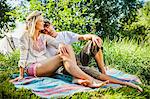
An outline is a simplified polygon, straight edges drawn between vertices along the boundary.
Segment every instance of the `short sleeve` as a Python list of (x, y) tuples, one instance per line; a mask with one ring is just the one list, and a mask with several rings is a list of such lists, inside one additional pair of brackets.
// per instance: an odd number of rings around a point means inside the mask
[(79, 34), (73, 32), (67, 31), (66, 32), (67, 36), (70, 38), (70, 42), (69, 43), (71, 44), (75, 42), (76, 42), (80, 41), (78, 40)]
[(46, 38), (46, 41), (48, 46), (52, 46), (56, 48), (58, 48), (60, 42), (56, 41), (57, 40), (49, 35), (44, 34)]
[(28, 39), (29, 39), (26, 35), (22, 35), (22, 36), (19, 41), (20, 53), (20, 59), (18, 64), (19, 68), (20, 66), (24, 68), (25, 68), (27, 60), (27, 55), (29, 50), (27, 49), (29, 49), (28, 46), (29, 46), (28, 43)]

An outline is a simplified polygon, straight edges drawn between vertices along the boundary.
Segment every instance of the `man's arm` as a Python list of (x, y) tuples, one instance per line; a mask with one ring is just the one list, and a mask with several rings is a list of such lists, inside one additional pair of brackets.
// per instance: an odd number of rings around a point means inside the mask
[(93, 37), (97, 35), (91, 34), (85, 34), (83, 35), (79, 35), (78, 38), (80, 40), (92, 40)]
[(93, 44), (96, 44), (100, 49), (102, 45), (102, 39), (96, 35), (92, 34), (86, 34), (84, 35), (80, 35), (78, 36), (78, 40), (92, 40)]
[(83, 35), (79, 35), (78, 37), (78, 40), (91, 40), (95, 46), (96, 44), (100, 49), (96, 55), (95, 54), (95, 58), (98, 64), (99, 69), (100, 69), (103, 74), (106, 74), (106, 69), (105, 71), (104, 65), (103, 56), (101, 48), (102, 46), (102, 39), (99, 37), (95, 35), (91, 34), (87, 34)]

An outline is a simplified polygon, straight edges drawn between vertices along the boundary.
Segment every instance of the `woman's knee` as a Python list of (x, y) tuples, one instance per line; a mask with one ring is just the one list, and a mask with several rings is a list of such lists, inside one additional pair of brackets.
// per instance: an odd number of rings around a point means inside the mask
[(66, 48), (69, 49), (73, 49), (71, 45), (66, 45)]

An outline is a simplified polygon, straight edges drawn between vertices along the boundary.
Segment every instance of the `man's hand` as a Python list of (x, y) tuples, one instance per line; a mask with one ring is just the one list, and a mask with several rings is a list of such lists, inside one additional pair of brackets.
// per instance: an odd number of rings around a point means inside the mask
[(85, 35), (80, 35), (78, 36), (78, 40), (92, 40), (93, 44), (98, 46), (100, 49), (102, 46), (102, 39), (96, 35), (92, 34), (83, 34)]
[(12, 83), (13, 82), (22, 80), (24, 77), (22, 76), (20, 76), (16, 78), (9, 81), (10, 82)]
[(102, 42), (101, 38), (95, 35), (93, 37), (92, 35), (92, 40), (93, 44), (98, 46), (100, 49), (102, 46)]

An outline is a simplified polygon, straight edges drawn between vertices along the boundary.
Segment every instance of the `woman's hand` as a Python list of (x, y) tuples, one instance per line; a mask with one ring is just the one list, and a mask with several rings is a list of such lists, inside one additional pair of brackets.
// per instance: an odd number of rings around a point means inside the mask
[(13, 82), (22, 80), (24, 77), (24, 69), (21, 65), (19, 69), (20, 71), (20, 76), (16, 78), (9, 81), (9, 82)]
[(16, 78), (9, 81), (10, 82), (12, 83), (13, 82), (19, 81), (23, 79), (25, 77), (22, 76), (20, 76)]
[(98, 46), (100, 49), (102, 46), (102, 42), (101, 38), (95, 35), (92, 37), (92, 40), (93, 44)]
[(64, 62), (65, 61), (69, 61), (70, 59), (70, 54), (69, 56), (67, 45), (63, 44), (60, 44), (59, 47), (58, 52), (59, 50), (60, 55)]
[(66, 48), (65, 44), (61, 43), (60, 45), (59, 43), (58, 51), (59, 53), (67, 51), (66, 50)]

